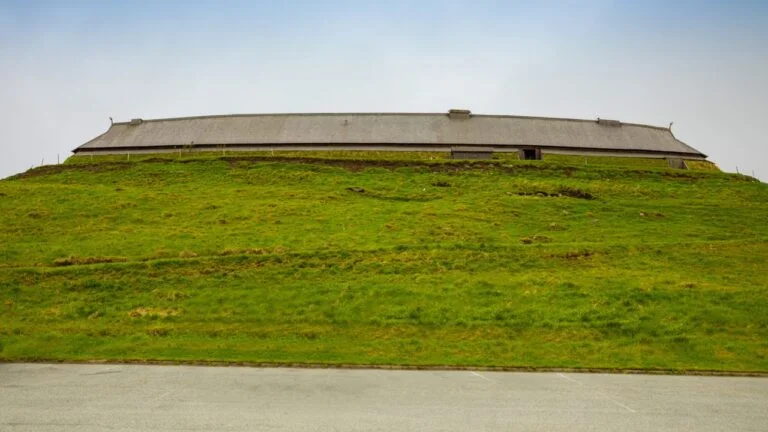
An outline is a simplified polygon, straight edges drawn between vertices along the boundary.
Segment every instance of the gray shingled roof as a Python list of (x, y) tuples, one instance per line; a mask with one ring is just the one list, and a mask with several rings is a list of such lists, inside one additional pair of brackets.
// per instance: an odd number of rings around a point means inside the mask
[(603, 121), (513, 116), (473, 115), (467, 119), (453, 118), (445, 114), (351, 113), (347, 114), (274, 114), (209, 116), (136, 121), (113, 124), (108, 131), (77, 148), (75, 152), (103, 151), (108, 152), (194, 147), (224, 146), (228, 147), (298, 145), (311, 147), (320, 145), (385, 147), (391, 146), (445, 149), (453, 145), (478, 145), (500, 149), (530, 146), (537, 146), (543, 149), (570, 149), (590, 151), (633, 152), (698, 157), (706, 156), (675, 138), (669, 129), (644, 125)]

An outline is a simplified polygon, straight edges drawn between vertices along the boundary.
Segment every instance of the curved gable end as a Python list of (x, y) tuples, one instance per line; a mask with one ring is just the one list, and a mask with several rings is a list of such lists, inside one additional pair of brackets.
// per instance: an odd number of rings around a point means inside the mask
[(335, 150), (340, 149), (363, 150), (450, 151), (455, 146), (469, 147), (477, 146), (497, 152), (516, 151), (526, 148), (536, 148), (543, 152), (585, 154), (618, 154), (666, 157), (706, 158), (703, 154), (675, 138), (669, 129), (602, 119), (584, 120), (513, 116), (473, 115), (467, 110), (452, 110), (447, 114), (351, 113), (347, 114), (273, 114), (210, 116), (148, 120), (135, 119), (128, 122), (114, 123), (107, 132), (78, 147), (74, 152), (81, 154), (172, 151), (181, 149), (204, 150), (218, 149), (237, 150)]

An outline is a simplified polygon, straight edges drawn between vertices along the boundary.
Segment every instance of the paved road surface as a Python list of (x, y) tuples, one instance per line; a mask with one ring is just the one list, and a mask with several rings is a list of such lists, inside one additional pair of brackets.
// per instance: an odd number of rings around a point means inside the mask
[(315, 431), (626, 431), (768, 431), (768, 378), (693, 377), (555, 373), (534, 373), (292, 369), (273, 369), (177, 366), (0, 364), (0, 431), (274, 431), (278, 430)]

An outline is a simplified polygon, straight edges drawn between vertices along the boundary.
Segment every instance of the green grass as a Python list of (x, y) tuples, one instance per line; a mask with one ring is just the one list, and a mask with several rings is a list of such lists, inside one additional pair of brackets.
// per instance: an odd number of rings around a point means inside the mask
[(308, 161), (305, 154), (231, 156), (183, 154), (180, 159), (161, 160), (155, 155), (123, 161), (106, 156), (73, 158), (64, 165), (40, 168), (0, 182), (0, 359), (85, 360), (89, 359), (284, 362), (367, 364), (453, 365), (768, 371), (768, 187), (747, 177), (716, 172), (671, 170), (649, 164), (617, 168), (608, 163), (584, 165), (567, 161), (458, 162), (422, 155), (329, 156)]

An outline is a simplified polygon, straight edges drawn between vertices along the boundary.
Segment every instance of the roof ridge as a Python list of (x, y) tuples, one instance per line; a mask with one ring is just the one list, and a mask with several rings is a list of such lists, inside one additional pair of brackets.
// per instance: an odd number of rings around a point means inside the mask
[[(426, 113), (404, 112), (332, 112), (322, 113), (317, 112), (313, 113), (257, 113), (223, 114), (147, 119), (141, 119), (143, 123), (206, 119), (234, 118), (253, 117), (287, 117), (294, 116), (298, 117), (319, 116), (436, 116), (447, 116), (447, 113)], [(514, 115), (492, 114), (471, 114), (471, 117), (488, 118), (502, 118), (559, 121), (584, 122), (592, 123), (597, 122), (597, 119), (591, 119), (559, 117)], [(621, 122), (621, 126), (629, 126), (651, 128), (661, 130), (668, 130), (667, 127), (646, 124)], [(130, 124), (130, 120), (123, 122), (115, 122), (114, 125), (125, 125)]]

